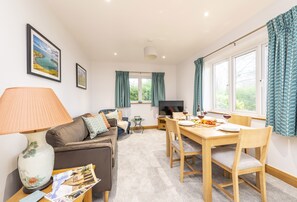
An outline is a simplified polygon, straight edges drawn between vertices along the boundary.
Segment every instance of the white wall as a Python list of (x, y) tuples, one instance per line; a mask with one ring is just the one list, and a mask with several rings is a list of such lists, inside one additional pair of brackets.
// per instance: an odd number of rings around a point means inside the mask
[[(176, 99), (176, 66), (146, 64), (120, 63), (108, 63), (92, 62), (92, 70), (91, 85), (92, 89), (91, 104), (91, 113), (97, 113), (100, 109), (115, 108), (115, 71), (119, 70), (121, 71), (154, 72), (165, 72), (165, 84), (166, 100), (172, 100)], [(128, 116), (130, 119), (137, 115), (139, 115), (146, 120), (143, 123), (143, 125), (157, 125), (157, 120), (158, 108), (153, 107), (149, 104), (131, 104), (131, 108), (121, 109), (124, 116)]]
[[(77, 62), (90, 72), (90, 64), (88, 59), (80, 50), (71, 36), (71, 33), (67, 32), (63, 26), (50, 10), (49, 10), (37, 0), (0, 0), (0, 23), (1, 27), (0, 38), (0, 42), (1, 46), (0, 51), (1, 63), (0, 67), (1, 71), (0, 76), (0, 95), (7, 87), (22, 86), (47, 87), (52, 88), (65, 106), (71, 116), (75, 116), (90, 110), (89, 109), (90, 88), (83, 90), (76, 87), (75, 64)], [(62, 59), (62, 83), (26, 74), (26, 23), (30, 24), (61, 49)], [(4, 135), (0, 136), (0, 191), (0, 201), (2, 200), (6, 176), (16, 168), (17, 155), (26, 148), (26, 139), (21, 135), (16, 134), (14, 135)]]
[[(240, 26), (218, 41), (210, 46), (206, 49), (202, 50), (197, 50), (197, 54), (187, 59), (181, 63), (177, 65), (177, 98), (184, 100), (190, 111), (192, 110), (193, 104), (194, 75), (195, 71), (194, 60), (207, 54), (221, 47), (259, 27), (265, 24), (270, 20), (282, 13), (287, 11), (297, 4), (297, 0), (279, 0), (263, 11), (258, 14), (248, 21)], [(273, 134), (268, 159), (268, 164), (293, 175), (297, 176), (297, 158), (293, 155), (297, 153), (297, 138), (292, 138), (284, 137), (277, 135)], [(264, 122), (258, 122), (253, 121), (253, 126), (257, 127), (260, 126), (264, 126)], [(189, 89), (186, 91), (183, 89)]]

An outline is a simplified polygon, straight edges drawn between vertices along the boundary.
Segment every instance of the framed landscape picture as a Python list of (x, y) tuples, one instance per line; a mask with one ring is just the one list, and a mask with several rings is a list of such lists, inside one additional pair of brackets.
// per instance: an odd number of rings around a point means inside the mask
[(44, 36), (29, 24), (27, 24), (27, 73), (56, 81), (61, 82), (61, 50)]
[(83, 89), (87, 89), (87, 71), (77, 63), (76, 64), (76, 86)]

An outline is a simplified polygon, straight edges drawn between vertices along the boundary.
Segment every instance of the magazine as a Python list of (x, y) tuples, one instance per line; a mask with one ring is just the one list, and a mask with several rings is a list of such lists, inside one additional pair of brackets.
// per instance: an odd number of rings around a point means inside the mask
[(89, 164), (89, 165), (81, 167), (76, 168), (53, 176), (52, 192), (49, 193), (45, 195), (45, 198), (51, 201), (58, 202), (67, 202), (72, 201), (91, 188), (100, 181), (100, 180), (96, 178), (92, 164)]

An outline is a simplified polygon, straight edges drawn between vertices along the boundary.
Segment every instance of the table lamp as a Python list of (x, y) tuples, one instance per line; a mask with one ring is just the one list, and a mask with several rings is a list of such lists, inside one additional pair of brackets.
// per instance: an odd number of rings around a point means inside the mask
[(55, 94), (52, 89), (48, 88), (20, 87), (18, 88), (10, 88), (6, 89), (0, 99), (0, 135), (6, 134), (19, 133), (24, 134), (28, 140), (28, 147), (18, 156), (18, 168), (21, 180), (24, 186), (23, 191), (26, 193), (31, 193), (36, 190), (40, 190), (51, 184), (53, 178), (51, 178), (54, 165), (54, 149), (46, 142), (45, 137), (47, 130), (51, 127), (72, 122), (72, 119)]

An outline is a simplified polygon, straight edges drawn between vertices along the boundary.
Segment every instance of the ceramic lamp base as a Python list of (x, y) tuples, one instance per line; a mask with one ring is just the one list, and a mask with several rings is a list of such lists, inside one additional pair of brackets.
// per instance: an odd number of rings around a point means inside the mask
[(42, 190), (46, 188), (50, 185), (52, 184), (53, 180), (52, 176), (49, 181), (45, 184), (39, 187), (33, 189), (29, 189), (25, 187), (23, 187), (23, 192), (26, 194), (30, 194), (38, 190)]
[(48, 186), (51, 182), (52, 173), (54, 164), (54, 151), (52, 147), (46, 142), (45, 138), (46, 130), (40, 132), (32, 133), (28, 133), (24, 134), (28, 140), (28, 145), (26, 149), (19, 155), (18, 162), (18, 168), (20, 176), (22, 183), (25, 187), (24, 192), (32, 192), (36, 190), (39, 190)]

